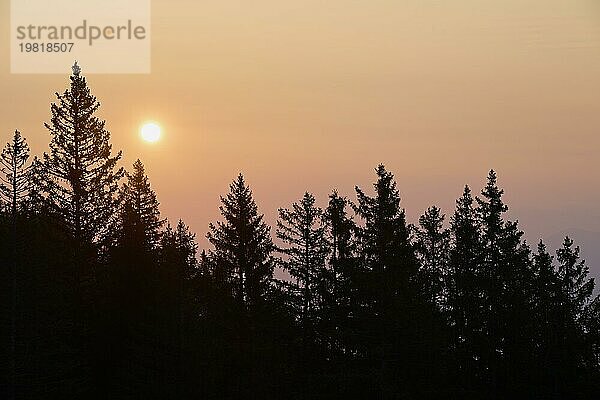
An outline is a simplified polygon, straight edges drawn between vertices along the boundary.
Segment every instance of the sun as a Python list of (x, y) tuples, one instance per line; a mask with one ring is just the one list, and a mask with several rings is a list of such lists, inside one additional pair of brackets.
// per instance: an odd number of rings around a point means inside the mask
[(161, 133), (161, 127), (157, 123), (153, 122), (146, 122), (141, 128), (140, 132), (141, 136), (144, 141), (152, 143), (156, 142), (160, 139)]

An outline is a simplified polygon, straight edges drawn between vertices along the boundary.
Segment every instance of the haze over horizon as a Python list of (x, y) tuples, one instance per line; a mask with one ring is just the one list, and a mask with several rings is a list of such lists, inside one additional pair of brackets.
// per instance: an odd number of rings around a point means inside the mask
[[(497, 170), (500, 184), (505, 190), (511, 218), (518, 218), (532, 246), (541, 236), (554, 246), (560, 235), (570, 232), (581, 246), (595, 277), (600, 276), (600, 170), (598, 161), (600, 116), (600, 5), (591, 0), (486, 2), (466, 0), (449, 3), (434, 1), (376, 1), (368, 3), (336, 0), (323, 4), (312, 0), (287, 4), (271, 0), (249, 3), (214, 1), (152, 1), (152, 73), (148, 75), (86, 75), (90, 86), (102, 104), (99, 114), (111, 132), (114, 150), (124, 150), (123, 165), (129, 169), (136, 158), (143, 160), (165, 216), (174, 221), (182, 217), (195, 233), (203, 249), (208, 223), (218, 219), (218, 200), (238, 172), (244, 173), (269, 224), (273, 227), (278, 207), (287, 207), (307, 190), (315, 194), (322, 206), (333, 187), (353, 199), (354, 184), (369, 190), (374, 178), (373, 168), (381, 161), (394, 173), (411, 223), (431, 204), (439, 205), (449, 217), (465, 183), (478, 193), (490, 168)], [(69, 64), (62, 75), (12, 75), (6, 57), (0, 68), (0, 140), (4, 144), (18, 128), (28, 140), (35, 156), (46, 152), (50, 136), (42, 125), (50, 119), (50, 103), (68, 86)], [(139, 127), (149, 119), (160, 123), (164, 137), (152, 146), (139, 140)], [(0, 52), (9, 55), (9, 0), (0, 0), (1, 29)]]

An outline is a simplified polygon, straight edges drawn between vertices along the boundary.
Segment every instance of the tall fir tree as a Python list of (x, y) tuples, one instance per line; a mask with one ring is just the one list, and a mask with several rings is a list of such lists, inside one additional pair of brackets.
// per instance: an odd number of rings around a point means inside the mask
[(315, 205), (315, 197), (306, 191), (300, 202), (293, 203), (291, 209), (280, 208), (276, 234), (284, 245), (279, 251), (287, 257), (281, 260), (281, 264), (294, 280), (292, 294), (299, 319), (303, 333), (303, 343), (305, 347), (310, 339), (314, 339), (314, 330), (317, 323), (317, 314), (321, 307), (325, 288), (321, 287), (326, 278), (325, 263), (328, 250), (325, 235), (325, 229), (322, 218), (323, 210)]
[(12, 141), (6, 144), (0, 156), (0, 199), (4, 201), (13, 217), (16, 217), (20, 204), (28, 193), (30, 186), (29, 171), (32, 165), (27, 165), (30, 151), (27, 143), (25, 139), (18, 130), (15, 130)]
[(224, 279), (221, 283), (227, 286), (240, 307), (245, 310), (249, 310), (260, 304), (264, 296), (270, 289), (272, 282), (274, 267), (274, 261), (272, 255), (274, 248), (270, 234), (270, 228), (263, 220), (263, 215), (258, 213), (258, 209), (250, 189), (246, 184), (243, 175), (239, 174), (238, 178), (230, 185), (230, 191), (226, 196), (221, 198), (220, 213), (225, 220), (209, 224), (209, 232), (206, 237), (214, 247), (210, 255), (216, 265), (215, 268), (222, 271)]
[(191, 232), (189, 226), (185, 224), (181, 218), (174, 229), (168, 226), (161, 239), (161, 249), (163, 258), (170, 259), (180, 265), (183, 273), (186, 277), (191, 278), (197, 272), (198, 264), (196, 257), (198, 246), (195, 240), (195, 234)]
[(599, 387), (595, 382), (598, 377), (598, 361), (597, 354), (594, 350), (594, 335), (598, 334), (589, 329), (589, 312), (593, 307), (592, 295), (595, 281), (588, 276), (588, 269), (584, 261), (580, 259), (579, 250), (570, 238), (566, 237), (561, 248), (556, 251), (557, 268), (552, 265), (553, 258), (548, 253), (542, 242), (538, 247), (538, 251), (534, 258), (535, 280), (535, 300), (536, 320), (539, 327), (538, 339), (539, 363), (544, 367), (539, 374), (539, 383), (542, 393), (555, 398), (593, 398), (592, 393)]
[(126, 173), (127, 181), (120, 191), (119, 197), (121, 205), (126, 209), (122, 211), (126, 217), (128, 215), (134, 219), (127, 222), (135, 225), (135, 229), (139, 230), (141, 237), (140, 243), (148, 250), (153, 250), (158, 246), (160, 238), (160, 231), (165, 222), (160, 218), (159, 203), (154, 192), (151, 187), (149, 180), (142, 162), (138, 159), (133, 163), (133, 173)]
[(426, 297), (443, 309), (447, 309), (448, 305), (448, 294), (444, 284), (445, 278), (448, 268), (450, 233), (448, 229), (444, 228), (444, 222), (445, 216), (438, 207), (433, 206), (428, 208), (424, 214), (419, 218), (419, 226), (416, 230), (416, 250), (420, 264), (420, 278), (423, 280), (420, 286), (424, 288)]
[(487, 184), (481, 193), (482, 198), (476, 196), (478, 217), (480, 221), (483, 249), (483, 256), (481, 267), (480, 283), (483, 290), (483, 317), (486, 341), (482, 349), (482, 357), (485, 361), (485, 371), (488, 371), (493, 391), (499, 391), (498, 377), (500, 368), (499, 354), (505, 354), (500, 346), (503, 342), (501, 327), (504, 322), (501, 311), (506, 305), (502, 304), (501, 291), (502, 279), (501, 270), (503, 266), (500, 249), (500, 240), (504, 225), (503, 214), (509, 209), (502, 201), (503, 190), (497, 187), (497, 177), (495, 171), (491, 170), (488, 175)]
[(558, 397), (557, 384), (560, 379), (561, 362), (557, 352), (559, 345), (559, 336), (563, 312), (560, 302), (560, 284), (557, 272), (553, 264), (553, 258), (549, 253), (544, 243), (541, 239), (533, 256), (533, 296), (535, 323), (537, 327), (535, 340), (536, 344), (536, 355), (538, 365), (542, 365), (546, 368), (540, 368), (534, 372), (537, 376), (535, 382), (546, 389), (547, 393)]
[(47, 199), (47, 194), (46, 189), (49, 178), (42, 159), (36, 156), (35, 155), (30, 165), (29, 178), (29, 185), (27, 207), (30, 214), (38, 216), (45, 215), (46, 217), (57, 213), (52, 213), (50, 209), (50, 205)]
[(29, 158), (29, 146), (18, 130), (15, 130), (12, 141), (6, 144), (0, 155), (0, 207), (3, 199), (7, 206), (11, 218), (11, 239), (10, 286), (10, 346), (9, 355), (11, 367), (10, 395), (13, 399), (16, 394), (16, 345), (17, 325), (16, 327), (18, 292), (18, 231), (18, 215), (21, 211), (20, 206), (30, 188), (29, 169), (27, 162)]
[(384, 298), (397, 294), (403, 297), (408, 291), (409, 283), (416, 275), (418, 267), (412, 246), (409, 239), (409, 230), (406, 223), (405, 212), (400, 205), (400, 196), (392, 174), (386, 170), (383, 165), (379, 165), (376, 170), (378, 181), (374, 183), (375, 193), (374, 198), (366, 194), (356, 186), (357, 199), (356, 214), (364, 220), (364, 226), (359, 231), (365, 266), (370, 271), (375, 274), (382, 297), (380, 301), (385, 302)]
[[(212, 282), (217, 286), (211, 293), (219, 297), (208, 299), (208, 321), (216, 329), (218, 337), (210, 340), (221, 344), (226, 360), (230, 360), (238, 371), (235, 376), (223, 382), (225, 388), (225, 396), (242, 397), (255, 396), (263, 390), (266, 382), (270, 379), (267, 373), (269, 366), (265, 364), (269, 357), (267, 352), (259, 350), (269, 345), (273, 331), (267, 327), (273, 324), (269, 321), (273, 306), (272, 295), (275, 291), (273, 275), (275, 263), (273, 255), (274, 247), (270, 234), (270, 228), (264, 221), (242, 174), (231, 183), (229, 193), (221, 198), (220, 210), (223, 220), (209, 226), (207, 238), (214, 247), (209, 253)], [(224, 368), (230, 368), (217, 359), (216, 364)]]
[(81, 68), (75, 63), (73, 67), (73, 73), (70, 78), (70, 87), (61, 94), (55, 93), (59, 102), (51, 105), (51, 122), (44, 124), (51, 134), (50, 153), (44, 153), (43, 159), (47, 177), (46, 188), (50, 200), (60, 214), (66, 221), (73, 237), (84, 243), (97, 243), (104, 239), (111, 221), (116, 216), (118, 183), (125, 170), (116, 167), (121, 157), (121, 152), (111, 156), (110, 134), (105, 128), (105, 121), (101, 120), (95, 115), (101, 105), (92, 94), (85, 79), (81, 74)]
[(69, 305), (72, 330), (73, 359), (79, 364), (76, 381), (80, 392), (90, 395), (98, 388), (99, 371), (103, 368), (97, 355), (102, 352), (97, 345), (101, 342), (97, 336), (96, 323), (101, 320), (100, 312), (104, 297), (100, 290), (100, 263), (107, 252), (107, 241), (112, 223), (118, 216), (118, 204), (117, 193), (124, 169), (116, 167), (122, 152), (113, 156), (109, 133), (105, 127), (105, 123), (96, 116), (100, 104), (89, 88), (76, 62), (72, 68), (73, 72), (70, 78), (70, 87), (61, 94), (56, 93), (58, 102), (51, 104), (51, 120), (45, 125), (51, 136), (48, 153), (43, 154), (43, 166), (37, 169), (37, 183), (41, 185), (41, 196), (35, 195), (45, 203), (43, 208), (53, 213), (67, 231), (73, 243), (69, 254), (65, 254), (64, 263), (72, 279), (69, 286), (73, 301)]
[(323, 217), (326, 223), (326, 232), (330, 249), (330, 258), (333, 265), (338, 260), (351, 257), (355, 249), (354, 235), (356, 226), (352, 219), (348, 214), (347, 208), (351, 206), (350, 202), (346, 197), (340, 196), (335, 189), (330, 195), (328, 205), (324, 213)]
[(593, 293), (595, 285), (594, 279), (589, 276), (589, 269), (584, 261), (580, 256), (580, 247), (574, 245), (574, 241), (566, 236), (561, 247), (555, 252), (558, 263), (557, 273), (560, 287), (560, 298), (559, 302), (562, 306), (561, 310), (563, 319), (559, 331), (562, 342), (562, 351), (558, 351), (562, 356), (562, 362), (565, 367), (564, 375), (571, 375), (573, 379), (580, 372), (584, 369), (585, 364), (590, 362), (591, 354), (577, 350), (584, 348), (588, 333), (586, 316), (593, 302)]
[(194, 341), (195, 320), (201, 311), (195, 302), (200, 288), (198, 281), (198, 263), (196, 259), (197, 247), (195, 236), (181, 218), (174, 229), (169, 224), (161, 237), (159, 253), (159, 287), (157, 308), (163, 325), (161, 340), (169, 350), (163, 360), (164, 364), (170, 365), (172, 375), (176, 377), (171, 383), (170, 393), (174, 393), (179, 398), (190, 396), (189, 386), (196, 377), (187, 373), (187, 366), (194, 350), (191, 345)]
[(562, 247), (558, 249), (556, 253), (559, 264), (558, 273), (564, 296), (564, 300), (568, 306), (570, 316), (575, 320), (579, 319), (587, 303), (592, 295), (595, 283), (593, 278), (589, 278), (589, 269), (584, 261), (580, 257), (580, 248), (576, 246), (571, 238), (565, 237)]
[[(424, 379), (440, 372), (445, 361), (441, 354), (440, 341), (444, 336), (434, 305), (425, 298), (419, 284), (417, 259), (410, 238), (404, 210), (400, 207), (400, 196), (393, 177), (382, 164), (376, 168), (377, 180), (374, 184), (375, 196), (369, 196), (357, 187), (356, 214), (364, 220), (364, 225), (359, 231), (361, 258), (363, 273), (361, 277), (364, 307), (358, 317), (362, 322), (363, 339), (370, 359), (378, 364), (377, 374), (382, 397), (388, 396), (400, 390), (409, 395), (417, 396)], [(434, 369), (433, 358), (439, 359)]]
[[(126, 174), (127, 180), (119, 191), (119, 202), (118, 219), (112, 229), (112, 242), (108, 254), (108, 268), (101, 292), (107, 305), (103, 322), (110, 334), (103, 338), (104, 345), (115, 350), (115, 355), (100, 369), (106, 374), (105, 379), (111, 383), (107, 396), (127, 396), (135, 391), (146, 397), (153, 395), (162, 396), (174, 387), (166, 378), (169, 372), (161, 366), (173, 359), (165, 354), (174, 349), (168, 346), (172, 341), (166, 330), (177, 326), (173, 322), (178, 314), (173, 299), (177, 290), (174, 286), (171, 274), (161, 273), (160, 247), (162, 234), (161, 229), (165, 221), (160, 218), (159, 204), (143, 165), (139, 159), (134, 162), (132, 171)], [(156, 379), (163, 383), (147, 378), (152, 373)]]
[(341, 196), (335, 190), (330, 194), (328, 205), (324, 212), (323, 217), (325, 225), (325, 236), (329, 249), (329, 265), (327, 277), (327, 285), (330, 289), (329, 296), (325, 297), (324, 310), (324, 330), (328, 334), (333, 358), (338, 352), (347, 355), (351, 354), (352, 350), (357, 348), (352, 332), (353, 328), (350, 323), (351, 317), (360, 308), (356, 297), (357, 281), (360, 277), (358, 268), (357, 255), (356, 224), (348, 213), (351, 203), (346, 197)]
[(533, 353), (533, 315), (532, 292), (533, 273), (530, 258), (530, 249), (522, 238), (523, 232), (518, 229), (517, 222), (505, 221), (504, 216), (508, 209), (502, 198), (504, 191), (498, 187), (496, 174), (492, 169), (488, 175), (487, 184), (481, 193), (482, 197), (477, 197), (477, 212), (481, 224), (484, 255), (482, 262), (483, 275), (481, 280), (484, 290), (484, 316), (487, 341), (484, 351), (493, 391), (513, 395), (522, 389), (522, 382), (527, 376), (518, 372), (518, 365), (529, 365), (533, 362), (530, 358)]
[(467, 390), (473, 390), (479, 382), (484, 369), (481, 365), (483, 340), (485, 336), (484, 325), (484, 296), (481, 282), (483, 278), (482, 263), (483, 252), (480, 231), (480, 225), (474, 206), (474, 201), (470, 187), (465, 185), (462, 196), (456, 200), (456, 208), (451, 220), (451, 246), (449, 262), (449, 277), (445, 285), (449, 293), (449, 302), (451, 313), (450, 318), (453, 330), (452, 340), (456, 356), (457, 368), (457, 377), (461, 385)]

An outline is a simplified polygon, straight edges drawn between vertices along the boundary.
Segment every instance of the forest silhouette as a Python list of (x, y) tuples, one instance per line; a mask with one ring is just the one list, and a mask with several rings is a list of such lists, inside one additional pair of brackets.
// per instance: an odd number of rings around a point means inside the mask
[(140, 159), (127, 171), (119, 166), (122, 152), (113, 152), (105, 122), (95, 115), (100, 105), (76, 65), (67, 88), (51, 106), (49, 151), (32, 158), (25, 138), (17, 131), (1, 153), (0, 271), (2, 315), (1, 398), (19, 399), (363, 398), (400, 399), (496, 398), (567, 399), (597, 398), (600, 387), (600, 299), (594, 295), (594, 282), (573, 241), (567, 237), (553, 255), (541, 241), (531, 249), (517, 223), (506, 218), (507, 207), (495, 171), (490, 171), (482, 191), (476, 196), (467, 185), (449, 218), (436, 206), (429, 207), (415, 225), (408, 224), (393, 174), (380, 164), (375, 170), (373, 191), (357, 187), (355, 199), (332, 192), (324, 209), (310, 192), (281, 210), (274, 230), (264, 220), (244, 175), (237, 176), (220, 200), (220, 220), (208, 226), (208, 249), (199, 251), (194, 235), (182, 220), (171, 224), (160, 216), (159, 203)]

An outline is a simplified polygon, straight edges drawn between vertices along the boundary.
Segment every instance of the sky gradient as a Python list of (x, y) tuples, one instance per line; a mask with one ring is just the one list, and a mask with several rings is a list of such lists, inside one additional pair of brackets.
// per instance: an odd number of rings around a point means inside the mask
[[(415, 221), (428, 205), (437, 204), (449, 215), (465, 183), (479, 193), (490, 167), (498, 171), (500, 185), (505, 188), (511, 218), (518, 218), (530, 241), (544, 237), (555, 243), (566, 232), (585, 244), (584, 251), (596, 276), (600, 276), (600, 54), (600, 5), (596, 0), (413, 1), (293, 1), (152, 1), (152, 73), (148, 75), (86, 75), (93, 92), (101, 102), (100, 118), (106, 119), (115, 150), (123, 149), (126, 168), (138, 157), (144, 162), (165, 216), (172, 220), (183, 218), (197, 234), (202, 248), (208, 223), (218, 218), (218, 198), (237, 174), (243, 171), (268, 222), (274, 224), (278, 207), (288, 206), (309, 189), (323, 205), (331, 188), (353, 197), (354, 184), (369, 189), (374, 177), (373, 168), (381, 161), (395, 174), (409, 221)], [(49, 121), (54, 92), (66, 89), (71, 66), (65, 65), (65, 75), (11, 75), (9, 71), (9, 0), (0, 0), (0, 141), (6, 142), (17, 127), (28, 140), (35, 155), (45, 152), (50, 138), (42, 123)], [(139, 140), (139, 127), (148, 119), (161, 124), (164, 138), (152, 145)]]

